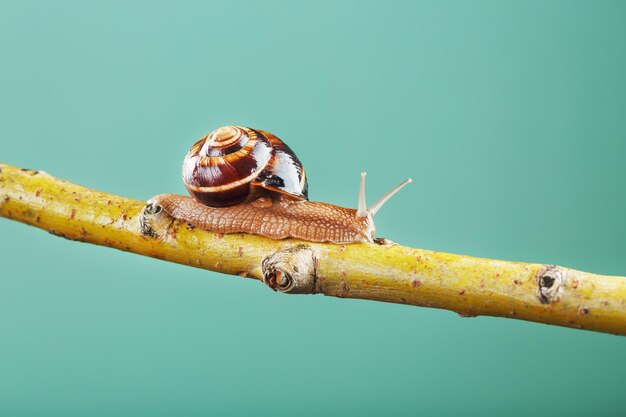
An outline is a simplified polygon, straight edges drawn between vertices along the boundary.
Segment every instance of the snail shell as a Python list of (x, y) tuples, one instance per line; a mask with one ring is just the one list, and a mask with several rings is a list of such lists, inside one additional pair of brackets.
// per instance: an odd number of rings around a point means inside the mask
[(182, 173), (184, 183), (190, 194), (198, 201), (208, 206), (217, 207), (232, 206), (258, 195), (258, 188), (276, 192), (295, 200), (308, 200), (308, 186), (304, 168), (293, 151), (284, 143), (271, 133), (240, 126), (224, 126), (203, 137), (193, 145), (184, 159)]

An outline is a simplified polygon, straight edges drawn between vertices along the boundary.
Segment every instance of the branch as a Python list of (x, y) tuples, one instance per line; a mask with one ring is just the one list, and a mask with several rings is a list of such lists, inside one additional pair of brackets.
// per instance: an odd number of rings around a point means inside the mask
[(41, 228), (61, 237), (115, 248), (178, 263), (228, 274), (258, 279), (274, 290), (290, 293), (321, 294), (338, 297), (365, 299), (446, 309), (468, 316), (486, 315), (513, 318), (576, 328), (626, 335), (626, 278), (597, 275), (552, 265), (529, 264), (469, 257), (406, 247), (384, 240), (371, 244), (334, 245), (314, 243), (289, 239), (280, 241), (253, 235), (239, 234), (223, 235), (197, 229), (166, 215), (159, 207), (147, 206), (142, 202), (96, 191), (60, 180), (40, 171), (23, 170), (0, 163), (0, 215)]

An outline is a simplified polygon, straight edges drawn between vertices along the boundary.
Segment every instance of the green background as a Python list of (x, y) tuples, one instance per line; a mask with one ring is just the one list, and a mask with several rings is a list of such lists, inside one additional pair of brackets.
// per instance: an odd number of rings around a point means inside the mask
[[(406, 176), (415, 178), (377, 217), (378, 233), (406, 245), (500, 259), (559, 264), (604, 274), (626, 275), (626, 3), (618, 1), (346, 2), (33, 2), (1, 0), (0, 5), (0, 161), (49, 173), (91, 187), (143, 200), (162, 192), (184, 192), (179, 173), (182, 158), (195, 139), (223, 124), (242, 124), (275, 132), (297, 151), (309, 174), (311, 199), (355, 207), (359, 171), (367, 170), (370, 202)], [(552, 416), (625, 415), (626, 338), (497, 318), (464, 319), (451, 312), (321, 296), (284, 296), (251, 281), (168, 263), (114, 250), (67, 241), (15, 222), (0, 219), (0, 416), (78, 416), (309, 415), (517, 415)]]

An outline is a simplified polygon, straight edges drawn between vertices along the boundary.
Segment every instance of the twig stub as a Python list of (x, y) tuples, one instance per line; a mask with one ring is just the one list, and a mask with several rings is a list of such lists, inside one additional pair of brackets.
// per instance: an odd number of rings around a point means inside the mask
[(315, 253), (311, 247), (302, 244), (273, 253), (265, 258), (262, 263), (263, 282), (271, 288), (276, 291), (294, 294), (313, 294), (315, 290), (316, 266), (316, 258)]
[(155, 204), (148, 202), (139, 215), (139, 227), (142, 235), (157, 238), (164, 236), (174, 220), (163, 211), (161, 207)]

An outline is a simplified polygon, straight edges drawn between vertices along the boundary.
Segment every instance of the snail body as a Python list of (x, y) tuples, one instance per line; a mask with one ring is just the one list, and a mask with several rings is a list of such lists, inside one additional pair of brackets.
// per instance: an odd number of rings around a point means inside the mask
[(372, 242), (374, 233), (374, 226), (371, 216), (356, 219), (356, 210), (320, 202), (293, 201), (283, 198), (274, 201), (262, 199), (226, 207), (212, 207), (206, 206), (190, 197), (170, 194), (156, 196), (151, 202), (159, 206), (172, 217), (184, 220), (190, 224), (199, 228), (225, 234), (236, 233), (251, 233), (275, 239), (293, 238), (317, 242), (349, 243), (356, 242)]
[(321, 202), (308, 201), (308, 186), (305, 171), (297, 157), (287, 145), (271, 133), (244, 127), (228, 126), (220, 128), (201, 139), (192, 146), (183, 163), (183, 180), (192, 197), (170, 194), (164, 194), (153, 197), (146, 206), (152, 210), (163, 209), (169, 216), (185, 221), (194, 226), (219, 233), (247, 233), (260, 235), (275, 239), (293, 238), (316, 242), (346, 243), (373, 242), (375, 230), (373, 217), (388, 199), (411, 180), (408, 179), (393, 189), (371, 206), (366, 208), (364, 189), (365, 173), (362, 173), (358, 209), (352, 209)]

